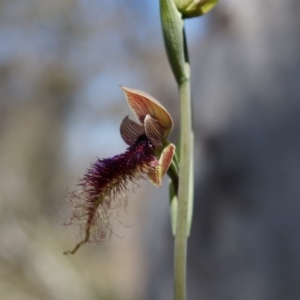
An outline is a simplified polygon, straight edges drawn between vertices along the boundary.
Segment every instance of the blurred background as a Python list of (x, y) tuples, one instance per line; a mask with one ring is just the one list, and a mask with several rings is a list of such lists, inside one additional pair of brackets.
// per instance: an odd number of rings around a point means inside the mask
[[(165, 55), (160, 25), (158, 1), (40, 0), (0, 0), (0, 293), (3, 300), (62, 300), (173, 299), (173, 240), (170, 227), (167, 182), (159, 190), (144, 181), (139, 191), (130, 195), (127, 212), (120, 212), (122, 224), (116, 224), (115, 230), (120, 237), (114, 236), (105, 245), (87, 244), (73, 256), (62, 256), (63, 251), (70, 249), (79, 241), (78, 228), (60, 226), (71, 211), (65, 203), (66, 192), (73, 190), (78, 179), (94, 159), (112, 156), (125, 150), (126, 146), (119, 134), (119, 123), (130, 112), (119, 85), (141, 89), (159, 99), (171, 113), (176, 123), (171, 139), (177, 141), (179, 111), (176, 86)], [(300, 299), (300, 9), (300, 2), (296, 0), (268, 0), (262, 1), (222, 0), (215, 10), (206, 17), (186, 21), (191, 63), (195, 143), (195, 204), (193, 226), (189, 242), (188, 273), (188, 299), (215, 300), (259, 300)]]

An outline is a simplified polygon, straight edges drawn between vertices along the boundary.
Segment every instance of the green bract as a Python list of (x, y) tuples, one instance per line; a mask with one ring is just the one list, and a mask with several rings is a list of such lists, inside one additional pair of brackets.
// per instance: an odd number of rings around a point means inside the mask
[(160, 6), (161, 20), (165, 46), (169, 61), (171, 67), (176, 80), (178, 84), (183, 81), (187, 78), (184, 50), (182, 46), (184, 44), (183, 25), (182, 15), (178, 10), (175, 4), (174, 0), (160, 0)]

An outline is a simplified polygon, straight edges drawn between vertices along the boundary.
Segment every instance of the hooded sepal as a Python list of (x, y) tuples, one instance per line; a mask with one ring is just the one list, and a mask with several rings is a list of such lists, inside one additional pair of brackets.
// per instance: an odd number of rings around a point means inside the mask
[(124, 92), (127, 99), (129, 105), (139, 120), (143, 123), (147, 115), (149, 115), (156, 120), (162, 125), (163, 131), (163, 138), (166, 138), (173, 127), (173, 121), (170, 115), (166, 109), (156, 99), (150, 95), (142, 91), (134, 89), (124, 88), (126, 87), (121, 87)]

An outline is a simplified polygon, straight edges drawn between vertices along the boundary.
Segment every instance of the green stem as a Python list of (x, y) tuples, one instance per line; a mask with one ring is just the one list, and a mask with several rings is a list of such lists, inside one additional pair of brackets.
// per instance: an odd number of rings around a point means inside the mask
[(189, 71), (188, 56), (185, 38), (185, 33), (184, 36), (184, 44), (186, 68), (185, 72), (186, 76), (179, 84), (180, 108), (180, 117), (181, 121), (180, 128), (180, 162), (179, 167), (180, 173), (179, 177), (178, 198), (178, 210), (175, 239), (174, 268), (174, 300), (182, 300), (186, 299), (186, 270), (187, 248), (187, 234), (188, 204), (190, 184), (190, 180), (193, 180), (190, 175), (191, 157), (191, 149), (192, 143), (191, 138), (192, 126), (191, 101), (190, 84)]

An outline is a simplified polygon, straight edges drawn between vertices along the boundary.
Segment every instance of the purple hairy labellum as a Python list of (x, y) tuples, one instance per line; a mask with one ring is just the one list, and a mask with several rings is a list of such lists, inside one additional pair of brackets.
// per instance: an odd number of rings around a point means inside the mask
[(84, 233), (84, 239), (79, 243), (75, 247), (72, 251), (67, 251), (63, 254), (73, 254), (84, 244), (90, 241), (100, 242), (105, 239), (107, 231), (111, 231), (109, 222), (112, 211), (122, 205), (122, 201), (126, 201), (126, 194), (129, 182), (137, 183), (137, 181), (154, 172), (158, 164), (158, 160), (154, 154), (153, 150), (153, 146), (146, 136), (142, 134), (138, 140), (123, 153), (107, 159), (98, 159), (85, 174), (80, 180), (78, 184), (81, 188), (80, 191), (69, 194), (67, 199), (73, 204), (73, 210), (71, 216), (64, 225), (74, 224), (78, 224)]
[(125, 152), (111, 158), (103, 159), (98, 159), (86, 172), (77, 185), (80, 186), (78, 190), (68, 194), (67, 199), (72, 205), (72, 212), (70, 217), (63, 225), (70, 225), (74, 224), (79, 226), (84, 236), (82, 240), (75, 246), (73, 250), (64, 252), (64, 254), (73, 254), (83, 245), (89, 242), (101, 242), (105, 240), (108, 232), (113, 232), (111, 226), (110, 221), (115, 210), (122, 206), (126, 205), (126, 195), (129, 189), (129, 183), (138, 184), (139, 180), (148, 178), (155, 186), (160, 186), (163, 178), (170, 166), (175, 152), (175, 146), (165, 140), (173, 126), (173, 122), (171, 117), (167, 111), (155, 98), (144, 92), (137, 90), (122, 87), (128, 102), (130, 106), (138, 118), (141, 124), (135, 122), (126, 117), (123, 120), (120, 127), (120, 132), (123, 139), (129, 146)]

